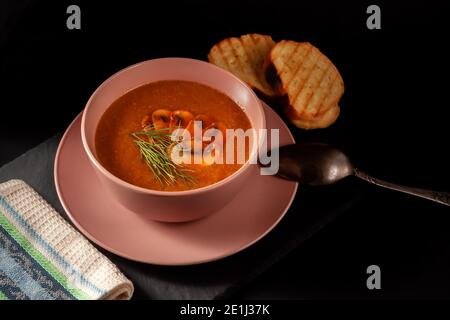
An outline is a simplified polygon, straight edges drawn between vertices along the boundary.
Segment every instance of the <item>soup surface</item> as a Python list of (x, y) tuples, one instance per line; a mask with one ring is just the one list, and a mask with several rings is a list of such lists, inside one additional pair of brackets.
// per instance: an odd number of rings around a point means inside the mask
[[(96, 131), (95, 144), (97, 157), (100, 162), (109, 172), (123, 180), (140, 187), (164, 191), (179, 191), (199, 188), (212, 184), (225, 178), (239, 169), (243, 165), (238, 163), (232, 164), (189, 165), (188, 175), (193, 178), (189, 183), (180, 178), (171, 183), (161, 182), (150, 169), (148, 164), (144, 160), (132, 136), (133, 132), (142, 131), (142, 119), (151, 114), (156, 110), (164, 109), (169, 111), (186, 110), (195, 115), (206, 115), (222, 123), (229, 129), (241, 129), (246, 130), (251, 127), (250, 122), (246, 115), (234, 101), (224, 94), (210, 87), (198, 83), (186, 81), (171, 80), (150, 83), (132, 90), (115, 101), (106, 111), (100, 120)], [(248, 149), (244, 156), (248, 159)], [(187, 166), (181, 165), (181, 169)]]

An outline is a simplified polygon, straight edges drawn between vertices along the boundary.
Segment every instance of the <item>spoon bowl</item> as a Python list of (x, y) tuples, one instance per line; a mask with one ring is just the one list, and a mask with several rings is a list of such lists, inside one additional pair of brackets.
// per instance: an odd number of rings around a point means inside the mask
[(282, 177), (295, 180), (300, 181), (304, 184), (313, 185), (327, 185), (332, 184), (348, 176), (353, 174), (353, 166), (349, 158), (340, 150), (332, 146), (325, 144), (317, 144), (295, 144), (281, 147), (279, 151), (279, 170), (278, 175)]

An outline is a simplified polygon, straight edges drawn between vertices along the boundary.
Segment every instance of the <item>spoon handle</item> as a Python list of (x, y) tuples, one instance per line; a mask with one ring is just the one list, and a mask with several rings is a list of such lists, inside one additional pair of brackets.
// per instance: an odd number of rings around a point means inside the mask
[(379, 186), (398, 191), (412, 195), (430, 200), (436, 202), (449, 206), (450, 206), (450, 193), (446, 192), (440, 192), (429, 190), (404, 186), (395, 184), (378, 179), (368, 175), (365, 173), (357, 169), (354, 169), (354, 175), (368, 182)]

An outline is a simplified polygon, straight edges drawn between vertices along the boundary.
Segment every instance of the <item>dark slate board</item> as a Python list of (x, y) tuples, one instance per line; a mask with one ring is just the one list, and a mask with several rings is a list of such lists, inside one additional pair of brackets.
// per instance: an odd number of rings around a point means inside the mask
[[(114, 255), (99, 248), (106, 255), (132, 280), (135, 286), (135, 293), (134, 298), (149, 299), (217, 299), (229, 297), (244, 285), (259, 275), (333, 220), (340, 214), (344, 212), (356, 201), (361, 200), (362, 193), (357, 191), (359, 182), (354, 179), (349, 179), (330, 187), (317, 189), (300, 188), (292, 206), (282, 222), (266, 237), (251, 247), (231, 257), (218, 261), (195, 266), (179, 267), (167, 267), (150, 265), (134, 262)], [(53, 164), (56, 151), (61, 135), (57, 135), (0, 168), (0, 183), (12, 179), (22, 179), (35, 189), (67, 219), (56, 194), (53, 177)]]

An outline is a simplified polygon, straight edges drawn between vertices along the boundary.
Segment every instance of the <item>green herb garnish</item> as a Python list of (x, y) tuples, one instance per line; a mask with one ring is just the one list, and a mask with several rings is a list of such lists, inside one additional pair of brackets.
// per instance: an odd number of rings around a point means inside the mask
[(168, 150), (172, 143), (171, 134), (169, 128), (157, 129), (150, 125), (141, 131), (131, 133), (134, 142), (139, 149), (141, 157), (146, 163), (156, 179), (162, 184), (170, 185), (174, 183), (178, 180), (187, 183), (194, 183), (195, 181), (193, 177), (188, 174), (193, 171), (182, 167), (171, 160), (169, 155)]

